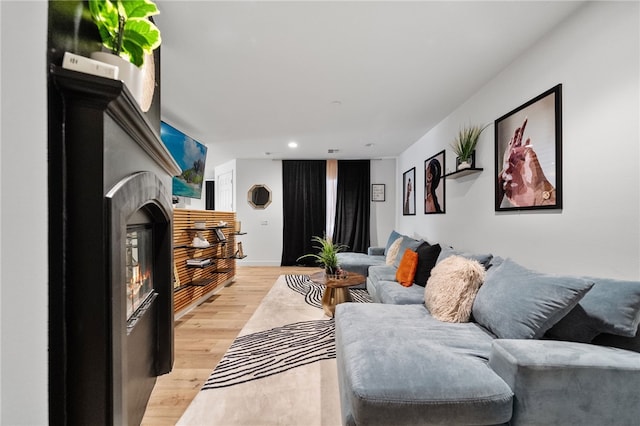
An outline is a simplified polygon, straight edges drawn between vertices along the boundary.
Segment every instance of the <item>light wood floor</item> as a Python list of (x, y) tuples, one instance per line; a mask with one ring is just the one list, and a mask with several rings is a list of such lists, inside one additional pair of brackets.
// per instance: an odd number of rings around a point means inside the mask
[(315, 268), (277, 267), (237, 267), (235, 282), (223, 289), (196, 308), (175, 322), (175, 358), (173, 370), (170, 374), (159, 377), (147, 407), (142, 425), (175, 425), (212, 371), (279, 276), (285, 274), (310, 274), (320, 270)]

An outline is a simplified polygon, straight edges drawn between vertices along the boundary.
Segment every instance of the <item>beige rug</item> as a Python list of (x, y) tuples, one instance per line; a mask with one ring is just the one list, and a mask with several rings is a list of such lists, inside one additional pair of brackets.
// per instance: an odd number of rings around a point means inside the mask
[[(336, 426), (341, 424), (334, 342), (334, 321), (323, 314), (320, 304), (323, 287), (313, 283), (304, 275), (284, 275), (279, 278), (225, 355), (177, 424), (186, 426), (205, 425), (234, 426), (266, 425), (317, 425)], [(369, 301), (365, 290), (351, 290), (354, 301)]]

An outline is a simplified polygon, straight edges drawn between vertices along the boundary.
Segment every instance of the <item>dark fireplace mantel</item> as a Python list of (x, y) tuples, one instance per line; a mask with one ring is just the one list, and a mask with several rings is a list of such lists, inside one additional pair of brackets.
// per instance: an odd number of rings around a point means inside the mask
[[(51, 424), (127, 424), (140, 422), (140, 408), (132, 414), (131, 404), (146, 404), (146, 399), (140, 395), (139, 376), (127, 380), (127, 371), (137, 367), (146, 368), (153, 377), (146, 381), (152, 388), (156, 376), (170, 371), (173, 363), (172, 232), (171, 177), (182, 172), (159, 138), (159, 128), (151, 124), (122, 82), (66, 70), (52, 65), (50, 69), (49, 104), (50, 113), (49, 156), (49, 262), (50, 266), (49, 303), (50, 328), (49, 383)], [(154, 280), (155, 292), (154, 306), (139, 323), (152, 325), (157, 332), (144, 338), (153, 349), (136, 361), (129, 353), (135, 345), (128, 340), (140, 332), (128, 334), (125, 315), (119, 303), (123, 297), (119, 288), (123, 250), (120, 246), (127, 216), (142, 208), (156, 221), (158, 230), (154, 235), (159, 260)], [(143, 189), (132, 196), (132, 183)], [(127, 189), (118, 194), (119, 185)]]

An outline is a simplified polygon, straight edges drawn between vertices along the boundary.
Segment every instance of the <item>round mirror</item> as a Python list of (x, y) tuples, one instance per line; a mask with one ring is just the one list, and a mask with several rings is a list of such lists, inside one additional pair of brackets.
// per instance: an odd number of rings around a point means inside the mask
[(271, 190), (265, 185), (253, 185), (248, 192), (248, 203), (255, 209), (265, 209), (271, 202)]

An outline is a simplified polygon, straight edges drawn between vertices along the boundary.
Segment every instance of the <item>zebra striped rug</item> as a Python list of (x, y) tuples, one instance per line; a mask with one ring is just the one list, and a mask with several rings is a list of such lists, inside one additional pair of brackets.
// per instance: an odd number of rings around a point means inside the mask
[[(312, 282), (307, 275), (282, 275), (276, 282), (261, 304), (235, 340), (178, 423), (180, 425), (265, 425), (340, 425), (340, 411), (335, 360), (334, 320), (324, 315), (320, 304), (324, 286)], [(349, 289), (354, 302), (371, 302), (365, 289)]]

